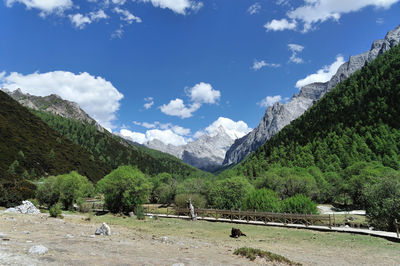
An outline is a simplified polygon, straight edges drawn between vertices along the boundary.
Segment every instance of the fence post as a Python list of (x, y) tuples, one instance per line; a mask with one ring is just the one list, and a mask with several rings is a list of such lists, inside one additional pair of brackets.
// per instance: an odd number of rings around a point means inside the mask
[(399, 224), (397, 220), (398, 219), (395, 219), (395, 223), (397, 236), (399, 239)]
[(333, 214), (333, 225), (336, 226), (335, 214)]
[(218, 212), (216, 208), (215, 213), (215, 217), (217, 221), (218, 219)]
[(329, 213), (329, 228), (332, 229), (331, 220), (331, 216)]

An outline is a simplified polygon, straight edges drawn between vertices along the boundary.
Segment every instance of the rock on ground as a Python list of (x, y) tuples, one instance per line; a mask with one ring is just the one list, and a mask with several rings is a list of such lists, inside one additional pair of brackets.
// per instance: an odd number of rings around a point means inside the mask
[(103, 223), (101, 227), (97, 229), (96, 228), (95, 235), (103, 235), (110, 236), (111, 234), (111, 230), (109, 226), (105, 223)]
[(22, 204), (14, 208), (9, 208), (4, 211), (7, 213), (14, 213), (31, 214), (40, 214), (40, 210), (35, 207), (30, 201), (23, 201)]
[(46, 246), (40, 245), (36, 245), (38, 246), (33, 246), (29, 249), (29, 253), (31, 254), (35, 254), (42, 255), (48, 252), (48, 248), (44, 247)]

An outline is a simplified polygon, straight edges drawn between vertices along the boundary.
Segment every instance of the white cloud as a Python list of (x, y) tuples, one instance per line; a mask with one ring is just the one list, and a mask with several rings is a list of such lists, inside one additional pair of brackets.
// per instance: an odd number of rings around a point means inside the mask
[(291, 21), (290, 23), (287, 19), (283, 19), (279, 20), (273, 19), (272, 21), (265, 24), (264, 26), (267, 30), (268, 31), (276, 31), (291, 30), (295, 29), (297, 25), (296, 21)]
[(154, 7), (158, 7), (164, 9), (169, 9), (178, 14), (185, 15), (186, 15), (188, 11), (192, 11), (196, 12), (203, 7), (203, 3), (201, 2), (194, 1), (190, 0), (141, 0), (141, 1), (146, 3), (151, 2)]
[[(286, 13), (287, 17), (294, 23), (301, 21), (303, 25), (303, 32), (307, 32), (312, 29), (314, 24), (324, 22), (328, 20), (338, 21), (343, 14), (359, 11), (364, 8), (370, 6), (378, 8), (390, 8), (394, 4), (400, 1), (400, 0), (305, 0), (303, 5)], [(288, 29), (292, 30), (297, 27), (276, 27), (276, 29), (272, 28), (270, 30), (281, 30)], [(287, 19), (275, 20), (275, 19), (265, 25), (272, 23), (275, 24), (280, 21), (282, 22)]]
[(20, 88), (24, 93), (28, 93), (39, 96), (46, 96), (52, 94), (56, 94), (67, 100), (77, 102), (86, 112), (103, 126), (109, 128), (114, 128), (112, 123), (116, 118), (116, 113), (120, 106), (120, 100), (124, 97), (110, 82), (101, 77), (93, 76), (86, 72), (76, 74), (65, 71), (54, 71), (52, 72), (42, 73), (36, 72), (32, 74), (24, 75), (19, 73), (13, 72), (7, 76), (3, 76), (0, 80), (0, 86), (13, 90)]
[(221, 95), (220, 91), (216, 90), (213, 89), (211, 85), (211, 84), (206, 83), (202, 82), (198, 84), (197, 84), (193, 87), (187, 90), (187, 93), (193, 102), (201, 104), (206, 103), (210, 104), (214, 104), (219, 100)]
[(70, 0), (6, 0), (6, 5), (7, 7), (11, 7), (16, 3), (20, 3), (25, 5), (27, 9), (36, 9), (40, 10), (40, 15), (43, 17), (47, 15), (52, 13), (56, 13), (60, 14), (66, 10), (72, 8), (74, 3)]
[(247, 12), (252, 15), (257, 14), (258, 14), (261, 9), (261, 4), (257, 2), (255, 3), (248, 8)]
[(191, 104), (186, 105), (182, 99), (178, 98), (172, 100), (167, 104), (165, 104), (159, 107), (162, 112), (167, 115), (181, 117), (182, 119), (192, 117), (194, 112), (198, 110), (203, 104), (215, 104), (220, 100), (221, 94), (219, 90), (214, 90), (210, 84), (201, 82), (191, 88), (185, 89), (187, 96), (190, 97)]
[(129, 11), (125, 9), (122, 9), (118, 7), (115, 7), (112, 11), (120, 15), (120, 19), (128, 23), (128, 24), (132, 24), (134, 21), (141, 24), (142, 20), (140, 17), (137, 17), (134, 15)]
[(112, 0), (112, 3), (118, 5), (124, 5), (126, 2), (126, 0)]
[(270, 63), (265, 62), (264, 60), (258, 61), (259, 60), (254, 60), (253, 66), (251, 68), (256, 71), (259, 70), (264, 67), (271, 67), (276, 68), (281, 66), (280, 64)]
[(384, 19), (382, 18), (378, 18), (377, 17), (376, 22), (378, 25), (382, 25), (384, 23)]
[(102, 19), (107, 19), (108, 17), (103, 10), (99, 10), (96, 12), (91, 12), (87, 15), (83, 15), (79, 13), (72, 15), (70, 15), (68, 16), (71, 22), (75, 27), (79, 29), (83, 29), (87, 24), (91, 24), (93, 22), (98, 21)]
[(186, 143), (192, 139), (185, 137), (190, 134), (190, 129), (186, 129), (182, 127), (170, 124), (171, 123), (165, 124), (160, 124), (159, 122), (149, 123), (145, 122), (141, 123), (142, 122), (136, 122), (136, 124), (148, 128), (153, 128), (143, 133), (131, 131), (127, 129), (121, 129), (120, 134), (124, 137), (141, 144), (156, 139), (161, 141), (166, 144), (171, 144), (176, 146), (188, 144)]
[(297, 56), (297, 54), (303, 51), (304, 48), (305, 47), (297, 44), (288, 44), (289, 49), (292, 53), (291, 57), (290, 57), (289, 61), (298, 64), (303, 63), (303, 59)]
[(121, 39), (124, 31), (123, 28), (122, 24), (121, 26), (120, 24), (120, 28), (115, 30), (111, 35), (111, 39), (113, 39), (117, 38)]
[(147, 110), (151, 108), (154, 104), (154, 102), (153, 97), (148, 97), (143, 99), (147, 102), (144, 104), (144, 108)]
[(341, 56), (337, 56), (336, 61), (334, 62), (330, 65), (329, 66), (325, 66), (321, 69), (320, 69), (315, 73), (310, 75), (305, 78), (298, 81), (297, 82), (295, 87), (300, 88), (306, 85), (317, 82), (326, 82), (330, 80), (333, 75), (335, 75), (339, 67), (344, 63), (345, 63), (344, 58)]
[(236, 122), (228, 118), (222, 117), (220, 117), (210, 125), (203, 130), (197, 131), (194, 136), (196, 138), (200, 137), (202, 135), (207, 134), (212, 135), (216, 133), (218, 131), (219, 127), (223, 127), (224, 128), (226, 133), (233, 139), (241, 138), (252, 130), (244, 121), (238, 121)]
[(282, 97), (279, 95), (275, 95), (277, 96), (268, 96), (260, 101), (260, 102), (256, 104), (264, 108), (271, 106), (277, 102), (278, 102), (282, 101)]
[(182, 119), (191, 117), (193, 112), (197, 111), (201, 106), (202, 105), (198, 103), (194, 103), (187, 107), (184, 103), (182, 99), (176, 98), (178, 99), (172, 100), (167, 104), (162, 105), (160, 108), (163, 113), (168, 115), (173, 116), (181, 117)]

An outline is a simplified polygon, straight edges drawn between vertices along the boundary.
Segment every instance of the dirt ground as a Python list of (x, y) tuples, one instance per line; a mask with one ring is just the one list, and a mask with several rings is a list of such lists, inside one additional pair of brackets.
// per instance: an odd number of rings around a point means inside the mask
[[(84, 221), (85, 215), (68, 215), (63, 219), (50, 218), (47, 214), (34, 215), (12, 214), (6, 214), (0, 211), (0, 265), (175, 265), (241, 265), (264, 264), (266, 261), (259, 260), (252, 262), (246, 259), (232, 254), (236, 248), (245, 246), (263, 249), (283, 255), (294, 261), (309, 265), (400, 265), (399, 244), (366, 236), (356, 236), (341, 234), (329, 234), (309, 231), (244, 225), (240, 228), (247, 233), (248, 237), (233, 239), (228, 237), (231, 224), (199, 222), (194, 227), (190, 222), (173, 219), (159, 219), (158, 221), (130, 222), (134, 218), (108, 217), (94, 217), (90, 222)], [(100, 227), (102, 219), (110, 225), (112, 232), (112, 236), (94, 236), (95, 229)], [(49, 249), (48, 253), (41, 255), (29, 254), (29, 249), (36, 245), (43, 245)]]

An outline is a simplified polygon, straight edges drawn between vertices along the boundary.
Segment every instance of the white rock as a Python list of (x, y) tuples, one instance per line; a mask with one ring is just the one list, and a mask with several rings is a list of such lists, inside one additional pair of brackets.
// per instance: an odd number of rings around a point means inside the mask
[(105, 223), (103, 223), (101, 227), (97, 229), (96, 228), (95, 235), (103, 235), (110, 236), (111, 234), (111, 230), (109, 226)]
[(40, 245), (36, 245), (38, 246), (33, 246), (29, 249), (29, 253), (31, 254), (35, 254), (42, 255), (48, 252), (48, 248), (44, 247), (46, 246)]
[(4, 212), (8, 213), (14, 213), (31, 214), (40, 214), (40, 210), (35, 207), (30, 201), (23, 201), (22, 204), (14, 208), (9, 208)]

